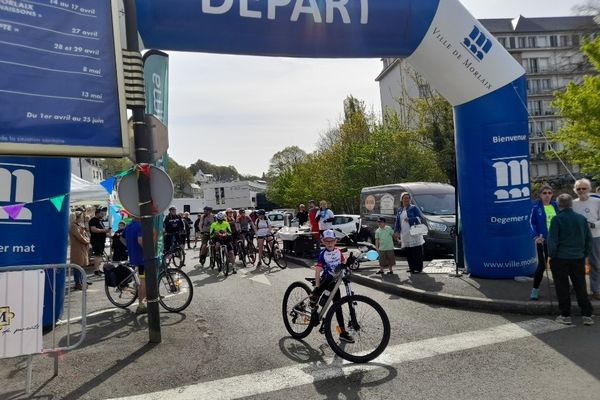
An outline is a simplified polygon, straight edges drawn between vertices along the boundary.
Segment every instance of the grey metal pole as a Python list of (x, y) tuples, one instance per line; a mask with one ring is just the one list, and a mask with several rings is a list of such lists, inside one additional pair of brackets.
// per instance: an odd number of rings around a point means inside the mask
[[(154, 243), (151, 189), (150, 179), (141, 172), (138, 176), (138, 184), (140, 211), (142, 230), (146, 290), (148, 311), (149, 339), (150, 343), (161, 343), (161, 331), (159, 315), (157, 275), (157, 268)], [(134, 135), (136, 163), (151, 163), (154, 150), (154, 143), (145, 123), (145, 106), (132, 106)], [(137, 17), (135, 0), (124, 0), (127, 48), (131, 51), (140, 52), (137, 29)]]

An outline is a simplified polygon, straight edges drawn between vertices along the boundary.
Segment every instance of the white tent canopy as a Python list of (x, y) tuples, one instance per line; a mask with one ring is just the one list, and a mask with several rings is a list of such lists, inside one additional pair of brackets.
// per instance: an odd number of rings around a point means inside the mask
[(109, 195), (105, 189), (99, 184), (95, 184), (87, 181), (71, 173), (71, 180), (70, 203), (72, 205), (82, 205), (103, 204), (107, 204), (109, 200)]

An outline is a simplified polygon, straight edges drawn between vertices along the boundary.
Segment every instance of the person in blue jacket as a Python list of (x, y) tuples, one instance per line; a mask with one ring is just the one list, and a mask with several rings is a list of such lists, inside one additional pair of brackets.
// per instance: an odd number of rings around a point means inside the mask
[(553, 190), (549, 185), (543, 184), (539, 191), (539, 200), (535, 202), (532, 208), (530, 219), (532, 234), (536, 244), (538, 257), (538, 266), (534, 276), (533, 287), (530, 296), (531, 300), (539, 300), (539, 287), (543, 278), (544, 271), (546, 270), (548, 254), (547, 239), (551, 221), (559, 212), (556, 202), (552, 200)]
[(401, 246), (405, 251), (410, 273), (420, 273), (423, 269), (423, 244), (425, 243), (423, 235), (411, 235), (410, 231), (410, 227), (421, 223), (421, 215), (417, 206), (411, 204), (411, 195), (407, 192), (403, 192), (401, 196), (401, 204), (397, 212), (394, 229), (394, 236), (401, 241)]

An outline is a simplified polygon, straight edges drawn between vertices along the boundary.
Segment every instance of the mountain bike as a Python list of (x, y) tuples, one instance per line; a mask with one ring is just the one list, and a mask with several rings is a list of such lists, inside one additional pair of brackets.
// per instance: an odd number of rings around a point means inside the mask
[[(389, 342), (391, 329), (388, 317), (383, 308), (374, 300), (366, 296), (353, 294), (351, 283), (351, 271), (349, 267), (354, 261), (355, 255), (351, 253), (348, 257), (347, 263), (342, 265), (333, 290), (329, 293), (325, 290), (319, 300), (320, 309), (311, 307), (309, 300), (312, 290), (306, 283), (301, 281), (293, 282), (287, 289), (283, 297), (282, 312), (285, 326), (290, 335), (297, 339), (302, 339), (309, 335), (314, 327), (320, 325), (319, 332), (325, 335), (328, 344), (337, 355), (351, 362), (360, 363), (368, 362), (379, 356), (385, 349)], [(337, 325), (336, 312), (341, 309), (343, 313), (346, 326), (345, 330), (354, 337), (355, 343), (348, 343), (339, 339), (337, 334), (345, 329)], [(333, 303), (333, 296), (343, 283), (347, 294)], [(315, 278), (305, 278), (314, 286)]]
[(214, 241), (213, 247), (214, 255), (214, 262), (218, 269), (218, 272), (223, 272), (224, 276), (228, 276), (230, 269), (234, 268), (230, 263), (228, 259), (228, 250), (226, 245), (220, 242)]
[[(179, 312), (188, 307), (192, 300), (193, 296), (193, 286), (191, 280), (182, 270), (175, 268), (169, 268), (165, 263), (161, 263), (158, 276), (158, 300), (162, 307), (171, 312)], [(139, 276), (136, 268), (128, 263), (120, 263), (115, 266), (111, 264), (104, 265), (105, 273), (105, 292), (110, 302), (114, 305), (120, 308), (126, 308), (135, 302), (138, 297), (138, 288), (140, 284)]]
[(250, 264), (254, 264), (256, 260), (256, 258), (258, 251), (255, 245), (254, 244), (254, 234), (251, 232), (246, 232), (245, 235), (246, 239), (245, 248), (245, 253), (247, 257)]
[(280, 245), (277, 238), (276, 234), (270, 233), (265, 237), (264, 246), (263, 252), (261, 260), (265, 265), (270, 265), (271, 260), (274, 260), (278, 267), (282, 269), (287, 268), (288, 263), (284, 251)]
[(163, 252), (162, 262), (168, 266), (172, 262), (175, 267), (180, 268), (185, 264), (185, 252), (183, 248), (177, 240), (172, 240), (170, 247)]

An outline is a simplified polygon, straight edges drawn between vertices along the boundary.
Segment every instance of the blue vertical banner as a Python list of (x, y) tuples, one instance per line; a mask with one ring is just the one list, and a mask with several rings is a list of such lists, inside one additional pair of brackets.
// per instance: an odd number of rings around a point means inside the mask
[[(149, 50), (143, 55), (146, 110), (146, 114), (151, 114), (158, 118), (165, 126), (168, 126), (168, 95), (169, 61), (168, 54), (157, 50)], [(164, 245), (163, 238), (163, 221), (162, 214), (154, 216), (154, 228), (158, 234), (156, 242), (156, 254), (162, 254)], [(154, 165), (166, 171), (169, 156), (165, 153)]]
[[(0, 157), (0, 271), (3, 266), (49, 264), (66, 264), (68, 236), (68, 195), (70, 191), (70, 160), (65, 158), (15, 157)], [(44, 326), (52, 325), (52, 293), (56, 299), (56, 317), (61, 316), (64, 294), (64, 270), (60, 270), (56, 277), (56, 288), (51, 271), (46, 274), (44, 301)], [(59, 208), (50, 200), (65, 194), (66, 198)]]

